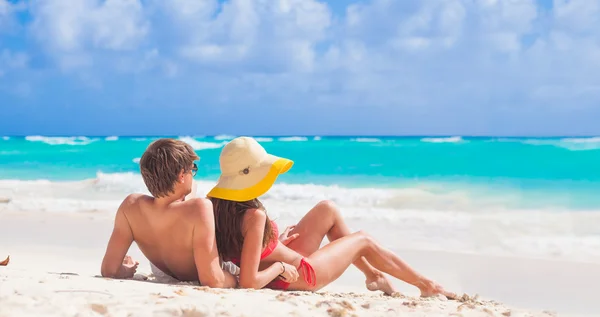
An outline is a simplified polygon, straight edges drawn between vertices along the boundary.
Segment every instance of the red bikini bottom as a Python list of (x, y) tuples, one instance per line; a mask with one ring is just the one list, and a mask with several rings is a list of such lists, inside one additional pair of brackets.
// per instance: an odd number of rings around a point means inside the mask
[[(310, 286), (316, 286), (316, 275), (314, 270), (310, 264), (303, 258), (302, 258), (298, 267), (298, 271), (301, 271), (304, 277), (304, 281)], [(287, 290), (291, 284), (280, 279), (276, 279), (271, 282), (264, 287), (276, 290)]]

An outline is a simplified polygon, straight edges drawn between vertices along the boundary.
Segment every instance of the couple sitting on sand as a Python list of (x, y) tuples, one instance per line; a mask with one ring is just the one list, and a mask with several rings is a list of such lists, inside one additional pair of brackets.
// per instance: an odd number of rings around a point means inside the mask
[[(148, 260), (161, 271), (180, 281), (198, 281), (203, 285), (216, 288), (241, 288), (316, 291), (333, 282), (352, 264), (365, 274), (367, 288), (390, 294), (396, 291), (384, 274), (385, 273), (418, 287), (422, 296), (442, 295), (455, 299), (455, 294), (444, 290), (440, 285), (418, 273), (396, 255), (382, 246), (365, 232), (351, 232), (337, 207), (329, 201), (320, 202), (294, 226), (288, 228), (279, 236), (278, 225), (268, 217), (264, 207), (258, 198), (269, 190), (279, 175), (288, 171), (294, 163), (290, 160), (271, 155), (253, 138), (239, 137), (228, 143), (223, 149), (220, 156), (221, 175), (216, 185), (208, 194), (208, 198), (196, 198), (193, 178), (198, 170), (194, 161), (199, 159), (191, 146), (179, 140), (161, 139), (153, 142), (140, 159), (141, 175), (152, 197), (139, 194), (131, 194), (122, 203), (116, 213), (114, 226), (101, 267), (102, 276), (116, 278), (132, 278), (138, 266), (126, 254), (134, 240)], [(322, 241), (326, 235), (330, 243), (320, 248)]]

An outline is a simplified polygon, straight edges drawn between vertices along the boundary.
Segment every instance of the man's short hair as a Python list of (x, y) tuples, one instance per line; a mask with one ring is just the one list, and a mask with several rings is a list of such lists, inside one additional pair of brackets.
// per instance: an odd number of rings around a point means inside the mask
[(149, 191), (153, 196), (159, 198), (174, 193), (174, 187), (178, 176), (181, 171), (187, 172), (193, 164), (199, 158), (190, 145), (182, 141), (168, 138), (164, 138), (155, 141), (150, 144), (140, 159), (140, 168), (143, 180)]

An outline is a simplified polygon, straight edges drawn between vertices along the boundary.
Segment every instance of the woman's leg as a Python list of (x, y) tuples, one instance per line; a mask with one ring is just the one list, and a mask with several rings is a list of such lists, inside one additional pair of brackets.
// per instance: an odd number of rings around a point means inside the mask
[[(318, 250), (325, 236), (327, 236), (330, 242), (351, 234), (350, 229), (343, 219), (338, 209), (334, 203), (330, 201), (321, 201), (304, 216), (290, 233), (293, 234), (299, 233), (298, 237), (287, 245), (290, 248), (306, 257), (312, 254)], [(385, 275), (380, 271), (376, 269), (362, 256), (352, 263), (365, 274), (366, 280), (366, 285), (369, 290), (374, 291), (379, 290), (389, 295), (396, 291)]]
[(339, 278), (344, 271), (355, 261), (361, 257), (365, 257), (371, 265), (380, 270), (419, 288), (422, 296), (430, 296), (441, 294), (451, 298), (456, 298), (456, 294), (446, 291), (438, 284), (418, 273), (396, 255), (381, 246), (372, 238), (364, 232), (357, 232), (334, 241), (310, 255), (307, 259), (315, 271), (316, 279), (316, 286), (310, 286), (304, 280), (303, 272), (301, 278), (290, 285), (289, 290), (318, 290)]

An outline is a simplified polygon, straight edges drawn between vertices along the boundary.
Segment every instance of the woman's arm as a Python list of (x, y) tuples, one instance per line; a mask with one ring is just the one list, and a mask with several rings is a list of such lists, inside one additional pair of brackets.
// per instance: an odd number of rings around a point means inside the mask
[(244, 218), (244, 223), (243, 228), (245, 232), (244, 242), (242, 247), (239, 285), (242, 288), (251, 288), (258, 289), (262, 288), (277, 277), (284, 272), (284, 266), (278, 262), (273, 264), (265, 270), (259, 271), (260, 258), (262, 251), (262, 244), (266, 219), (266, 215), (263, 210), (256, 209), (246, 211)]

